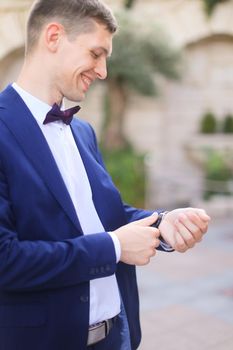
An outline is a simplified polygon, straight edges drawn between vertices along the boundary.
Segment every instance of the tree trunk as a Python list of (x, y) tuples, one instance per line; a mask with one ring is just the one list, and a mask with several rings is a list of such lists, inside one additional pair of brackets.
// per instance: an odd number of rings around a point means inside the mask
[(123, 132), (123, 128), (125, 113), (127, 102), (127, 95), (125, 90), (122, 84), (116, 80), (112, 79), (107, 81), (107, 90), (109, 106), (109, 114), (107, 117), (107, 121), (105, 126), (104, 133), (102, 138), (104, 147), (109, 150), (113, 150), (122, 149), (128, 144)]

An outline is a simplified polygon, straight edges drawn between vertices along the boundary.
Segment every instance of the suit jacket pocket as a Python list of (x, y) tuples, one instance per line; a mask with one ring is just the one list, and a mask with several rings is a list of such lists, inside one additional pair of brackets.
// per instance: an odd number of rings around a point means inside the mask
[(16, 328), (35, 327), (42, 327), (46, 322), (46, 309), (45, 305), (39, 304), (35, 305), (35, 304), (16, 305), (12, 305), (6, 304), (8, 305), (0, 305), (0, 328), (7, 328), (12, 327)]

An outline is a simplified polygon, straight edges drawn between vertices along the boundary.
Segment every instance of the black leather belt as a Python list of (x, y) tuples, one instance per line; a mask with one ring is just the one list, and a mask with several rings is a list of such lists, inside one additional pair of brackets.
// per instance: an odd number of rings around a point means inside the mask
[(113, 326), (117, 318), (117, 316), (114, 317), (110, 319), (106, 320), (105, 320), (99, 323), (89, 326), (88, 339), (87, 346), (93, 345), (106, 338)]

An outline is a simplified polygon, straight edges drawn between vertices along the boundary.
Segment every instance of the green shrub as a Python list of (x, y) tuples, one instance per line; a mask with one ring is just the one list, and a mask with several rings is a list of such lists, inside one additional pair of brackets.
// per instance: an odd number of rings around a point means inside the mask
[(112, 177), (113, 181), (120, 192), (124, 201), (129, 204), (134, 206), (143, 208), (145, 199), (145, 177), (144, 156), (136, 154), (134, 150), (130, 146), (122, 150), (107, 151), (102, 148), (102, 154), (108, 171)]
[(229, 114), (227, 115), (226, 115), (224, 120), (222, 129), (223, 133), (233, 133), (233, 115)]
[(223, 195), (231, 195), (227, 187), (227, 182), (233, 179), (233, 175), (232, 171), (228, 165), (226, 160), (223, 155), (216, 151), (212, 151), (209, 155), (206, 165), (205, 172), (205, 180), (206, 184), (204, 194), (204, 199), (209, 199), (211, 196), (220, 194)]
[(206, 112), (203, 116), (201, 120), (201, 127), (200, 129), (201, 133), (207, 134), (211, 134), (216, 133), (217, 129), (217, 124), (216, 119), (214, 114), (210, 112)]

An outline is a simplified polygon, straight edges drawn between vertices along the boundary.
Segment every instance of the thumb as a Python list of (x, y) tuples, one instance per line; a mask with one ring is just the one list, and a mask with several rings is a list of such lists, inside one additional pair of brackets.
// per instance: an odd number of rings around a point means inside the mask
[(150, 226), (155, 223), (158, 218), (158, 214), (159, 213), (155, 212), (153, 214), (148, 217), (135, 221), (134, 224), (138, 225), (139, 226)]

